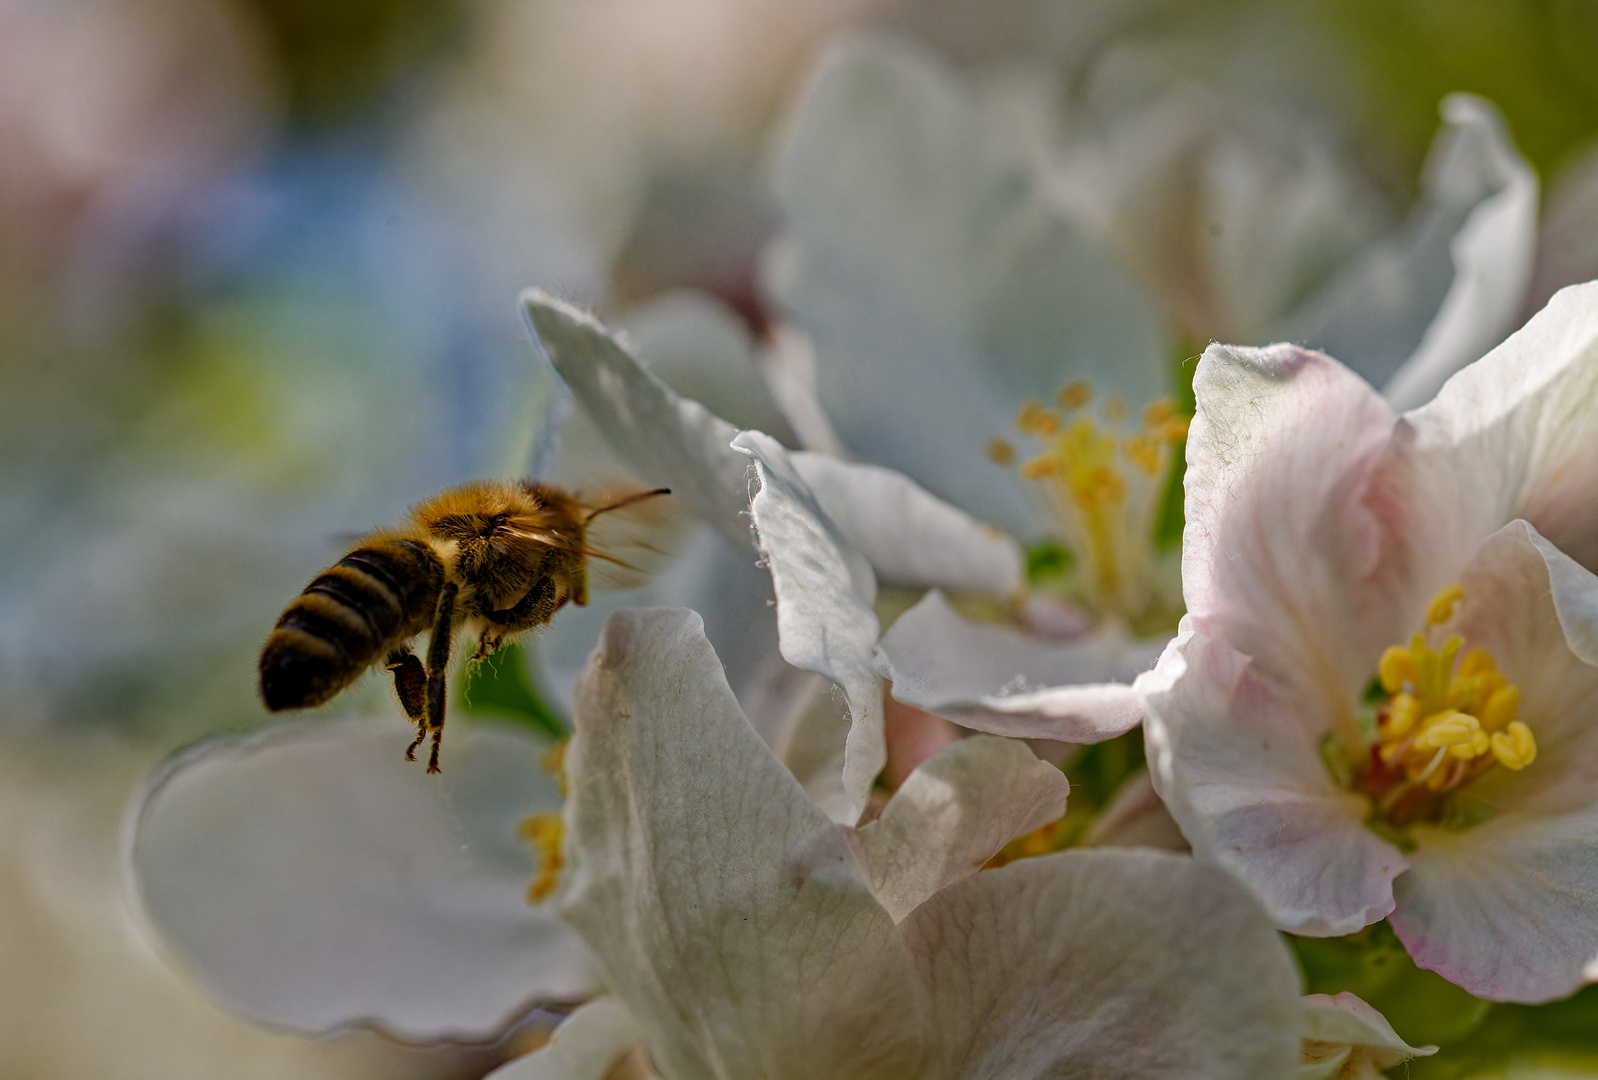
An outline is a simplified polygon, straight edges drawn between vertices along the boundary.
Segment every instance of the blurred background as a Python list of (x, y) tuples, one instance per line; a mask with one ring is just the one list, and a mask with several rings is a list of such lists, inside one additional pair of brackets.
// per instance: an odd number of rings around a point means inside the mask
[[(1598, 276), (1598, 1), (1554, 0), (415, 0), (0, 0), (0, 808), (0, 1077), (466, 1076), (492, 1064), (482, 1054), (402, 1048), (365, 1034), (314, 1044), (256, 1030), (216, 1013), (137, 940), (120, 906), (115, 865), (117, 817), (140, 778), (164, 753), (193, 739), (266, 721), (254, 692), (255, 652), (283, 606), (356, 535), (446, 484), (510, 469), (542, 387), (514, 299), (535, 284), (616, 317), (680, 289), (716, 296), (758, 338), (775, 316), (758, 283), (762, 251), (779, 226), (767, 170), (789, 108), (830, 39), (862, 31), (911, 38), (988, 87), (1044, 79), (1065, 117), (1139, 78), (1270, 115), (1334, 153), (1350, 229), (1398, 219), (1411, 204), (1444, 95), (1466, 89), (1493, 101), (1543, 184), (1542, 232), (1529, 310), (1561, 284)], [(1193, 342), (1228, 336), (1225, 318), (1169, 289), (1169, 316)], [(336, 708), (388, 707), (374, 682)], [(1168, 132), (1172, 155), (1195, 133)]]

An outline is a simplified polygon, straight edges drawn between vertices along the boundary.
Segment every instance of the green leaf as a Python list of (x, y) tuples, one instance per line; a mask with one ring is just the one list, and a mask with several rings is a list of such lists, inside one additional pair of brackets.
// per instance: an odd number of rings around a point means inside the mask
[(536, 686), (524, 651), (519, 644), (508, 644), (485, 661), (468, 665), (457, 696), (456, 708), (467, 714), (505, 717), (527, 726), (555, 741), (569, 736), (569, 727), (563, 718), (546, 703), (545, 697)]

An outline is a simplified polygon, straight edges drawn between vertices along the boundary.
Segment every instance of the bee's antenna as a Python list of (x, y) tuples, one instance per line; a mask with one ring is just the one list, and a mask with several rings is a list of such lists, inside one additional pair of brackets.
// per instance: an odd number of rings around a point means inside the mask
[(584, 519), (585, 526), (601, 514), (616, 510), (650, 498), (671, 494), (671, 489), (663, 487), (656, 489), (634, 493), (608, 505), (592, 510)]

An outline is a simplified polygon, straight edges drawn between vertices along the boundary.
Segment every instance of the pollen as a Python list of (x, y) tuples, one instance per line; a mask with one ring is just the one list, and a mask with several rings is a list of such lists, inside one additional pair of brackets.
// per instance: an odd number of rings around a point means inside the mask
[(558, 885), (560, 873), (564, 865), (563, 845), (564, 833), (564, 821), (559, 813), (543, 811), (530, 814), (518, 826), (518, 838), (534, 848), (540, 858), (537, 872), (527, 889), (528, 903), (540, 904), (550, 896)]
[(1185, 436), (1187, 421), (1169, 400), (1156, 401), (1142, 410), (1140, 428), (1126, 432), (1127, 406), (1121, 398), (1107, 397), (1095, 411), (1086, 409), (1095, 396), (1090, 385), (1080, 381), (1065, 386), (1056, 396), (1059, 412), (1031, 399), (1020, 407), (1013, 423), (1016, 431), (1036, 441), (1036, 450), (1024, 458), (1004, 439), (994, 439), (988, 446), (988, 458), (1004, 464), (1020, 457), (1019, 474), (1033, 484), (1037, 501), (1057, 526), (1057, 539), (1070, 550), (1077, 568), (1072, 579), (1085, 605), (1101, 613), (1114, 612), (1131, 618), (1141, 611), (1151, 591), (1144, 575), (1149, 535), (1177, 443)]
[[(1516, 771), (1532, 764), (1538, 748), (1530, 727), (1518, 719), (1521, 692), (1498, 670), (1493, 656), (1481, 648), (1466, 649), (1462, 636), (1452, 634), (1434, 648), (1425, 634), (1416, 634), (1407, 645), (1388, 646), (1377, 663), (1377, 678), (1386, 697), (1377, 708), (1377, 739), (1360, 783), (1376, 802), (1377, 815), (1398, 826), (1420, 817), (1442, 817), (1444, 796), (1497, 764)], [(1430, 629), (1450, 621), (1466, 593), (1457, 583), (1439, 592), (1426, 607), (1425, 620)]]

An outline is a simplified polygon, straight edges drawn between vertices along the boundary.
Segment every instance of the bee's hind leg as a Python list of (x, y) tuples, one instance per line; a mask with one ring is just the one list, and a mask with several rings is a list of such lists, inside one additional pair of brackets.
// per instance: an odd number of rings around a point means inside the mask
[[(447, 694), (446, 675), (455, 627), (455, 601), (458, 587), (452, 583), (444, 586), (440, 597), (435, 624), (429, 641), (425, 701), (425, 731), (432, 733), (432, 743), (428, 768), (428, 773), (436, 773), (440, 771), (438, 762), (445, 716)], [(412, 745), (411, 754), (422, 741), (424, 730), (419, 729), (416, 741)]]
[(407, 716), (417, 728), (417, 735), (406, 751), (406, 760), (414, 760), (415, 750), (425, 738), (427, 731), (426, 702), (427, 674), (419, 658), (407, 647), (402, 646), (390, 652), (384, 668), (393, 673), (396, 693)]

